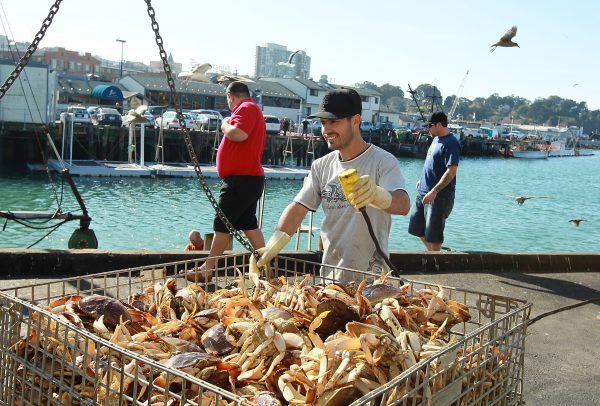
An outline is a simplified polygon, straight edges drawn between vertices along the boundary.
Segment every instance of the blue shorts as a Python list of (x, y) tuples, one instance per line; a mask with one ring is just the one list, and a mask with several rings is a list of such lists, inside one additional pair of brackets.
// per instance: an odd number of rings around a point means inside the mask
[(422, 201), (423, 196), (417, 195), (416, 199), (411, 211), (408, 232), (413, 235), (419, 237), (424, 237), (427, 242), (434, 243), (443, 243), (444, 239), (444, 234), (445, 221), (452, 211), (454, 199), (440, 197), (436, 197), (432, 204), (424, 205)]

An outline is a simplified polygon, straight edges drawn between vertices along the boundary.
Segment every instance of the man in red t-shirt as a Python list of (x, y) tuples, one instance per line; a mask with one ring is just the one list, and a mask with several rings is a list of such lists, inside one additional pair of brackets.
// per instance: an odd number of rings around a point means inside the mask
[[(258, 226), (256, 215), (257, 204), (262, 194), (264, 186), (264, 174), (261, 162), (266, 140), (266, 130), (264, 118), (261, 109), (250, 97), (248, 86), (242, 82), (232, 82), (227, 89), (227, 102), (232, 113), (228, 121), (222, 122), (221, 129), (224, 136), (218, 148), (216, 164), (219, 177), (223, 180), (218, 205), (235, 228), (244, 232), (255, 249), (264, 247), (264, 237)], [(230, 240), (230, 234), (221, 220), (216, 215), (213, 226), (214, 230), (214, 238), (210, 251), (209, 257), (222, 255)], [(203, 279), (209, 280), (215, 265), (215, 260), (207, 260), (201, 267)]]

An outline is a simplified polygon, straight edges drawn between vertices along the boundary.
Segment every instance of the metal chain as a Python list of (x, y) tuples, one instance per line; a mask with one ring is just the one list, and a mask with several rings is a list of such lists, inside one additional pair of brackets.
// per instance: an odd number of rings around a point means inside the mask
[[(26, 67), (31, 57), (37, 49), (41, 41), (44, 37), (54, 18), (63, 0), (56, 0), (51, 7), (47, 16), (42, 23), (42, 25), (36, 34), (33, 40), (19, 61), (12, 73), (8, 77), (4, 83), (0, 88), (0, 99), (2, 99), (14, 83), (19, 77), (24, 68)], [(47, 165), (46, 170), (56, 198), (59, 211), (61, 203), (58, 198), (56, 187)], [(49, 135), (48, 125), (43, 124), (43, 131), (44, 135)], [(40, 143), (40, 149), (45, 162), (44, 152)], [(32, 117), (31, 110), (29, 107), (29, 103), (26, 104)], [(37, 132), (34, 126), (34, 131), (37, 137)], [(37, 103), (34, 96), (34, 100), (37, 108)], [(17, 50), (17, 54), (19, 57), (18, 48)], [(27, 98), (25, 96), (25, 101), (27, 102)], [(38, 113), (41, 115), (38, 107)]]
[(200, 184), (208, 199), (215, 210), (219, 218), (237, 241), (258, 258), (258, 254), (244, 235), (233, 226), (219, 206), (208, 185), (200, 167), (197, 156), (194, 150), (191, 138), (186, 127), (185, 119), (182, 112), (172, 73), (163, 44), (163, 40), (159, 32), (159, 26), (155, 17), (155, 11), (151, 4), (151, 0), (144, 0), (147, 5), (147, 11), (151, 21), (152, 30), (154, 31), (156, 43), (158, 45), (160, 57), (163, 63), (164, 70), (177, 116), (179, 120), (185, 143)]
[(6, 80), (4, 84), (0, 88), (0, 99), (2, 99), (6, 93), (17, 79), (22, 71), (28, 63), (30, 58), (36, 50), (39, 44), (44, 37), (47, 29), (49, 28), (55, 15), (58, 11), (62, 0), (56, 0), (50, 9), (48, 15), (44, 20), (41, 27), (35, 36), (32, 42), (28, 47), (27, 50), (13, 71)]

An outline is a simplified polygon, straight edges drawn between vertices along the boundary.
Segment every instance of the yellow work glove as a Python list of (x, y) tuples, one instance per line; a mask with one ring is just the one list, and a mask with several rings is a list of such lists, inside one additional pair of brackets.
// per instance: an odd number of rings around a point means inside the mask
[(363, 175), (354, 183), (352, 191), (347, 197), (351, 205), (352, 205), (358, 209), (360, 209), (368, 205), (383, 210), (388, 209), (391, 205), (392, 201), (392, 197), (391, 193), (381, 187), (376, 185), (369, 175)]
[(288, 234), (280, 230), (276, 230), (267, 243), (266, 246), (257, 250), (260, 255), (260, 257), (257, 261), (254, 255), (250, 255), (250, 262), (249, 266), (251, 279), (255, 282), (257, 277), (260, 275), (260, 269), (265, 268), (270, 261), (288, 244), (291, 238)]

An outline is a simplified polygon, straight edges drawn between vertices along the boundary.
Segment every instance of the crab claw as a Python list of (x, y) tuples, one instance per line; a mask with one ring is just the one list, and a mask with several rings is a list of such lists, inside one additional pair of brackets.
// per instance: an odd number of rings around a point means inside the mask
[(255, 255), (251, 254), (250, 256), (249, 273), (249, 278), (250, 280), (256, 288), (260, 288), (260, 281), (259, 283), (261, 272), (260, 268), (258, 267), (257, 260)]

